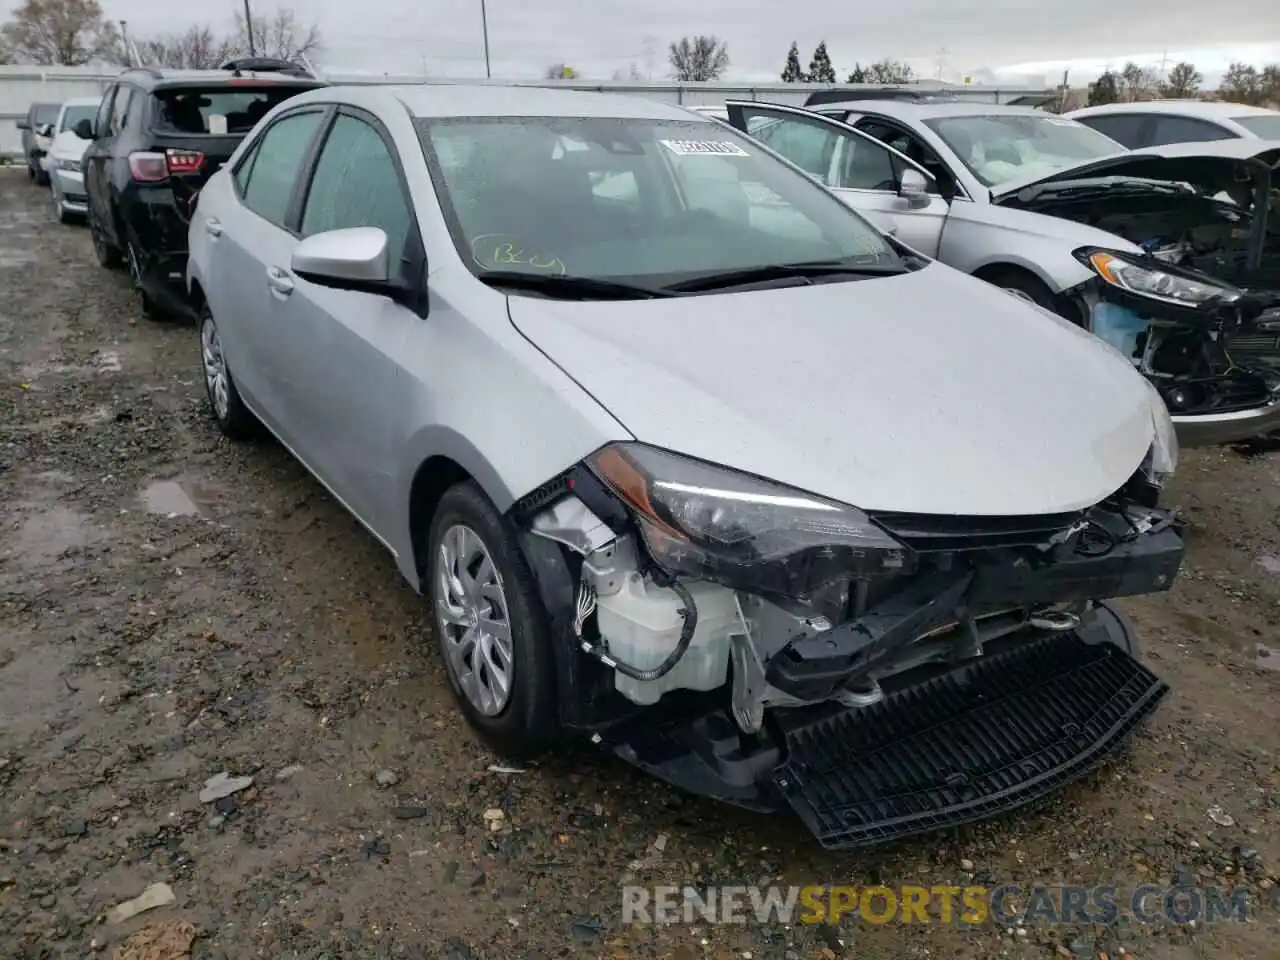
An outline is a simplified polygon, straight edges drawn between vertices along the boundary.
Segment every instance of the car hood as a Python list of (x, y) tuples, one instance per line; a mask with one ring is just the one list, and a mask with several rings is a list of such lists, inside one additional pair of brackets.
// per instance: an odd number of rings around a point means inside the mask
[(1075, 510), (1098, 502), (1122, 486), (1142, 461), (1154, 437), (1149, 389), (1127, 360), (1078, 327), (976, 279), (937, 264), (897, 277), (642, 301), (584, 302), (513, 296), (508, 299), (511, 322), (639, 440), (869, 509), (953, 515), (1028, 515)]
[(1237, 173), (1245, 169), (1251, 173), (1275, 167), (1280, 160), (1280, 141), (1253, 139), (1234, 139), (1204, 143), (1179, 143), (1127, 151), (1058, 170), (1048, 175), (1007, 182), (992, 188), (992, 199), (994, 203), (1030, 188), (1076, 180), (1115, 177), (1191, 183), (1206, 190), (1217, 191), (1234, 182)]

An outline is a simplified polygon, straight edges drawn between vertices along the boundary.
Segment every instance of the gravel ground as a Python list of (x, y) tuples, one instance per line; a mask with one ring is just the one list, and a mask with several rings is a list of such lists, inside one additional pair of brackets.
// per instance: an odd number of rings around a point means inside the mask
[[(827, 855), (789, 818), (762, 818), (678, 793), (586, 748), (566, 752), (522, 773), (501, 773), (459, 720), (433, 653), (425, 608), (370, 537), (273, 442), (231, 447), (206, 420), (193, 329), (141, 320), (124, 277), (95, 266), (86, 229), (53, 224), (41, 191), (18, 172), (0, 170), (0, 898), (0, 957), (83, 957), (97, 950), (132, 960), (192, 958), (825, 957), (1274, 957), (1280, 928), (1279, 659), (1258, 644), (1280, 647), (1280, 453), (1187, 453), (1172, 496), (1190, 523), (1189, 560), (1172, 595), (1129, 603), (1151, 663), (1176, 691), (1126, 755), (1032, 814), (854, 855)], [(637, 883), (957, 883), (1198, 884), (1247, 887), (1256, 920), (1247, 924), (977, 927), (869, 924), (853, 918), (834, 926), (623, 926), (619, 880), (660, 834), (667, 838), (662, 860), (639, 869)], [(124, 921), (108, 912), (157, 882), (169, 885), (175, 902)], [(212, 804), (199, 799), (206, 779), (221, 773), (254, 777), (253, 786)], [(503, 810), (503, 829), (490, 831), (485, 812)]]

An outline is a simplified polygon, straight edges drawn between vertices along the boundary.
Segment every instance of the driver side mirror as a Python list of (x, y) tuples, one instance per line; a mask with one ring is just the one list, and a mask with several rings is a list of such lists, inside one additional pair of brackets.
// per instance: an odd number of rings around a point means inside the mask
[(47, 138), (53, 136), (53, 124), (45, 123), (37, 127), (35, 132), (39, 136)]
[(920, 171), (914, 168), (906, 168), (901, 175), (898, 191), (899, 195), (907, 200), (909, 208), (918, 209), (928, 206), (930, 202), (929, 191), (929, 181)]
[(18, 130), (23, 131), (31, 130), (31, 124), (25, 118), (16, 120), (16, 126)]
[(92, 122), (86, 118), (80, 120), (73, 126), (72, 130), (78, 138), (85, 140), (91, 140), (95, 139), (95, 133)]
[(293, 252), (290, 265), (293, 273), (300, 278), (320, 286), (387, 297), (415, 311), (419, 308), (421, 298), (416, 290), (392, 275), (387, 235), (382, 229), (374, 227), (353, 227), (333, 230), (315, 234), (302, 240)]

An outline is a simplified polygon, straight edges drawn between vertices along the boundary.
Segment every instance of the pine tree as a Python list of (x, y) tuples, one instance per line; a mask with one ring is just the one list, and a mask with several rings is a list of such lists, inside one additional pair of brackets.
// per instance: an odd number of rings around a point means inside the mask
[(836, 80), (836, 75), (826, 48), (825, 41), (821, 41), (815, 50), (809, 66), (808, 81), (815, 83), (835, 84)]
[(792, 42), (781, 77), (782, 82), (793, 83), (806, 82), (807, 78), (801, 69), (797, 42)]

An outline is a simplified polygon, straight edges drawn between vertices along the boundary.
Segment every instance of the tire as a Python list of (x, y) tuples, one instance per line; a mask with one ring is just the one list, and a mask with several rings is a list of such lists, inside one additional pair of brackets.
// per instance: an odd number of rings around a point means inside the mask
[[(496, 510), (478, 486), (468, 481), (446, 490), (433, 517), (428, 536), (428, 571), (437, 644), (451, 689), (471, 727), (497, 752), (511, 757), (526, 757), (551, 743), (556, 737), (558, 704), (549, 620), (512, 526)], [(504, 701), (499, 695), (496, 675), (505, 668), (508, 692)], [(462, 582), (458, 569), (479, 577)], [(485, 623), (499, 628), (489, 633), (478, 630)], [(504, 651), (500, 633), (504, 625), (508, 639)]]
[(70, 214), (68, 214), (61, 200), (57, 194), (51, 190), (50, 192), (53, 218), (60, 224), (68, 224), (72, 219)]
[(35, 181), (38, 186), (48, 186), (50, 183), (50, 179), (48, 173), (42, 169), (37, 169), (35, 172)]
[(28, 180), (34, 182), (36, 179), (36, 170), (28, 159), (27, 168), (27, 172)]
[(92, 213), (92, 207), (88, 219), (92, 243), (96, 260), (102, 268), (111, 270), (118, 269), (122, 263), (122, 253), (120, 248), (110, 243), (106, 238)]
[(216, 323), (207, 304), (203, 304), (199, 313), (199, 335), (202, 373), (211, 417), (224, 435), (235, 441), (249, 440), (256, 435), (258, 426), (256, 418), (243, 403), (225, 360)]

